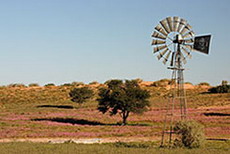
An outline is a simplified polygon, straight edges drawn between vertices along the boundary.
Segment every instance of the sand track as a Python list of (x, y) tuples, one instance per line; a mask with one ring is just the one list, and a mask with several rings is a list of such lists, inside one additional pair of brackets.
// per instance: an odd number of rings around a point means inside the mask
[(157, 137), (152, 138), (146, 137), (136, 138), (128, 137), (130, 138), (124, 137), (119, 137), (117, 138), (22, 138), (12, 139), (8, 138), (4, 139), (0, 139), (0, 143), (18, 142), (26, 142), (43, 143), (54, 143), (52, 144), (61, 143), (78, 143), (87, 144), (102, 143), (106, 143), (123, 142), (138, 142), (149, 141), (153, 141), (160, 140), (160, 138), (155, 138)]

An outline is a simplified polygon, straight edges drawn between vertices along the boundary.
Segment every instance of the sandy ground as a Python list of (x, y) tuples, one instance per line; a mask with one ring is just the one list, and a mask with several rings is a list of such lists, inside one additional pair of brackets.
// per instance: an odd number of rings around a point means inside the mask
[(149, 141), (153, 141), (160, 140), (160, 138), (148, 138), (150, 137), (135, 138), (129, 137), (131, 138), (124, 137), (120, 137), (116, 138), (115, 137), (111, 138), (26, 138), (8, 139), (0, 139), (0, 143), (18, 142), (26, 142), (43, 143), (68, 143), (66, 142), (77, 143), (89, 144), (100, 143), (106, 143), (123, 142), (138, 142)]

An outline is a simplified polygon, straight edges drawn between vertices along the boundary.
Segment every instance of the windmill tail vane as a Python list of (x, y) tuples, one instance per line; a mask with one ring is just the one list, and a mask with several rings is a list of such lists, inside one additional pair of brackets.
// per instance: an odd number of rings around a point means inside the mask
[(170, 95), (169, 100), (164, 110), (165, 112), (164, 125), (162, 131), (162, 138), (161, 143), (162, 147), (165, 143), (172, 144), (173, 136), (173, 126), (175, 121), (179, 119), (184, 120), (187, 118), (187, 108), (186, 95), (184, 87), (184, 79), (183, 72), (184, 70), (183, 65), (187, 64), (187, 59), (192, 57), (192, 52), (197, 51), (202, 53), (209, 54), (209, 50), (211, 35), (197, 36), (196, 37), (191, 25), (185, 19), (175, 16), (173, 17), (168, 17), (160, 21), (158, 25), (154, 29), (152, 36), (153, 38), (152, 43), (153, 49), (153, 53), (157, 55), (158, 60), (162, 60), (163, 64), (169, 64), (168, 68), (172, 70), (172, 84), (170, 90)]

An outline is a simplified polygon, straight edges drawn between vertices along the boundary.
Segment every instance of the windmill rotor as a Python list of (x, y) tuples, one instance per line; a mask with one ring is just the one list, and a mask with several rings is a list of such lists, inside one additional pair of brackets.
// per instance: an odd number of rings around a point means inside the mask
[(152, 35), (153, 39), (152, 41), (153, 49), (153, 53), (155, 53), (160, 52), (157, 56), (158, 60), (159, 60), (163, 59), (163, 63), (166, 64), (169, 62), (171, 63), (171, 67), (174, 62), (170, 61), (170, 55), (172, 60), (175, 61), (174, 54), (172, 53), (177, 52), (174, 46), (180, 46), (181, 58), (181, 59), (184, 64), (188, 61), (186, 61), (187, 57), (191, 58), (191, 51), (193, 50), (194, 36), (195, 34), (193, 30), (192, 31), (192, 27), (185, 19), (175, 16), (173, 17), (168, 17), (160, 21), (160, 23), (154, 28), (155, 30)]
[[(178, 56), (178, 54), (174, 54), (174, 53), (179, 51), (181, 56), (181, 60), (184, 64), (188, 61), (185, 59), (193, 57), (192, 56), (191, 54), (193, 50), (194, 51), (202, 52), (203, 53), (208, 54), (209, 47), (211, 36), (211, 35), (200, 36), (196, 37), (191, 25), (184, 19), (177, 16), (173, 16), (175, 17), (168, 17), (160, 21), (158, 25), (154, 28), (154, 31), (152, 35), (153, 41), (152, 39), (153, 53), (159, 53), (157, 56), (158, 60), (164, 59), (162, 60), (163, 64), (167, 64), (169, 62), (172, 68), (174, 63), (175, 65), (176, 56)], [(171, 61), (169, 60), (170, 58), (171, 56)]]

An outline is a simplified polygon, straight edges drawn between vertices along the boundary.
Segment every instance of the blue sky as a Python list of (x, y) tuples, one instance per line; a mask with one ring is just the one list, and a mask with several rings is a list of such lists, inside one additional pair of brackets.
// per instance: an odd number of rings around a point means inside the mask
[(116, 78), (121, 79), (130, 79), (141, 78), (148, 81), (153, 81), (165, 78), (170, 78), (172, 72), (167, 67), (157, 60), (156, 55), (152, 55), (151, 38), (151, 33), (158, 22), (168, 16), (180, 16), (188, 21), (197, 35), (204, 34), (212, 34), (210, 54), (208, 55), (196, 52), (192, 54), (192, 58), (185, 66), (185, 80), (196, 84), (200, 82), (208, 82), (213, 85), (217, 85), (223, 80), (230, 80), (230, 72), (228, 67), (230, 66), (230, 52), (229, 48), (230, 38), (230, 22), (229, 18), (230, 14), (230, 0), (195, 0), (191, 1), (187, 0), (166, 0), (162, 1), (156, 0), (63, 0), (9, 0), (11, 1), (0, 0), (0, 80), (0, 85), (6, 85), (12, 83), (38, 83), (41, 85), (48, 83), (62, 84), (77, 81), (88, 83), (94, 81), (104, 82), (107, 80)]

